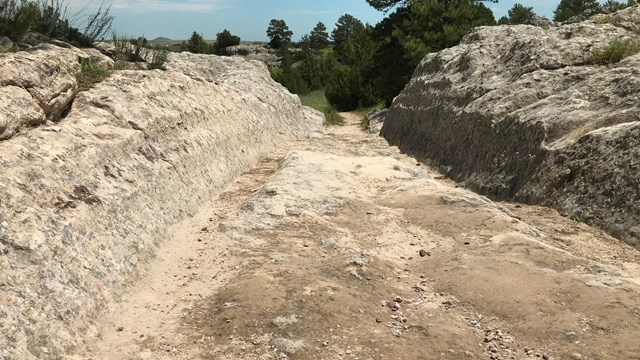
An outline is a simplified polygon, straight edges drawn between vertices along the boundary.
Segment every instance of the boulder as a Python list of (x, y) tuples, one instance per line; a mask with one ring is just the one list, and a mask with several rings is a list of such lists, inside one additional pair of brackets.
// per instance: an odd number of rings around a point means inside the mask
[(388, 111), (388, 109), (383, 109), (377, 110), (367, 113), (365, 117), (365, 122), (367, 125), (369, 133), (379, 135), (384, 123), (384, 121)]
[(10, 51), (14, 49), (15, 46), (13, 42), (9, 38), (5, 37), (0, 37), (0, 53), (5, 53)]
[(0, 140), (4, 140), (16, 134), (25, 126), (42, 124), (47, 119), (58, 121), (68, 108), (75, 97), (77, 92), (77, 82), (73, 74), (79, 66), (79, 59), (89, 59), (93, 62), (108, 68), (113, 65), (113, 60), (94, 49), (80, 50), (67, 44), (63, 47), (51, 44), (41, 44), (28, 50), (10, 54), (0, 57), (0, 103), (7, 104), (1, 108), (6, 116), (7, 125), (0, 134)]
[(46, 118), (44, 113), (38, 104), (28, 92), (22, 88), (11, 85), (0, 87), (0, 109), (3, 109), (0, 115), (0, 140), (6, 140), (14, 135), (21, 129), (28, 126), (33, 126), (43, 124)]
[[(167, 238), (169, 227), (194, 214), (198, 206), (220, 192), (229, 182), (256, 162), (259, 156), (287, 141), (308, 136), (322, 128), (322, 119), (301, 105), (299, 98), (272, 80), (264, 64), (241, 59), (183, 53), (170, 55), (166, 71), (118, 71), (92, 89), (78, 93), (65, 117), (55, 125), (24, 128), (21, 134), (0, 142), (0, 280), (0, 359), (59, 359), (73, 348), (91, 325), (91, 321), (110, 300), (119, 298), (127, 287), (140, 274), (160, 243)], [(41, 121), (64, 102), (55, 99), (67, 98), (67, 89), (73, 94), (74, 82), (64, 67), (79, 50), (48, 46), (1, 59), (2, 95), (0, 123), (2, 134), (19, 121), (28, 124)]]
[(589, 59), (592, 52), (617, 40), (640, 40), (633, 24), (640, 15), (640, 5), (610, 15), (610, 23), (592, 20), (555, 27), (542, 28), (525, 25), (476, 28), (456, 47), (427, 55), (419, 65), (407, 87), (395, 100), (387, 115), (381, 134), (392, 144), (431, 162), (452, 178), (475, 190), (498, 199), (512, 199), (551, 206), (574, 218), (600, 227), (615, 236), (637, 246), (640, 240), (631, 229), (640, 222), (640, 141), (638, 135), (640, 123), (640, 55), (631, 56), (616, 64), (591, 65)]

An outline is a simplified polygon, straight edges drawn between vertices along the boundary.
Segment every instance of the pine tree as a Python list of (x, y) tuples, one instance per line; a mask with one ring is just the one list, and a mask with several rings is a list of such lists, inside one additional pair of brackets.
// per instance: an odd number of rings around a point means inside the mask
[(586, 14), (590, 15), (598, 12), (600, 6), (596, 0), (561, 0), (558, 6), (554, 12), (554, 21), (562, 22), (567, 20), (575, 16)]
[(272, 19), (267, 30), (267, 34), (270, 39), (269, 46), (274, 49), (280, 49), (287, 46), (291, 43), (291, 39), (293, 32), (289, 28), (284, 20)]

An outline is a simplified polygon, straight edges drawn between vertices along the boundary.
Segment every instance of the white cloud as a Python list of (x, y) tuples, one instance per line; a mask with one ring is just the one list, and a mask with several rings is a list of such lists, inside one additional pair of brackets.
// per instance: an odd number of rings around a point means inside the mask
[(112, 12), (178, 12), (201, 13), (207, 13), (224, 8), (231, 7), (231, 0), (132, 0), (106, 0), (103, 2), (99, 0), (69, 0), (68, 3), (73, 10), (79, 10), (85, 7), (88, 12), (103, 4), (111, 7)]

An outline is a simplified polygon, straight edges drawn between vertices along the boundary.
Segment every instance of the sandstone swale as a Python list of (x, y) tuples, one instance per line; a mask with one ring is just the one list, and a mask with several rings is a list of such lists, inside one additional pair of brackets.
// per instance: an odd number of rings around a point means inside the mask
[(209, 199), (231, 180), (257, 160), (259, 155), (284, 141), (308, 136), (322, 125), (322, 116), (301, 105), (299, 99), (271, 80), (265, 65), (255, 61), (185, 53), (171, 54), (166, 71), (119, 71), (89, 91), (79, 93), (71, 69), (81, 57), (109, 63), (98, 51), (41, 45), (30, 50), (0, 56), (0, 167), (0, 316), (2, 327), (0, 359), (54, 359), (73, 348), (90, 326), (92, 317), (110, 300), (118, 299), (165, 237), (169, 227), (191, 215), (203, 201)]
[(476, 28), (457, 46), (426, 56), (416, 70), (412, 79), (390, 108), (381, 134), (404, 151), (429, 160), (452, 178), (475, 190), (498, 199), (514, 199), (529, 203), (551, 206), (574, 219), (595, 225), (632, 245), (640, 246), (640, 111), (640, 55), (632, 55), (615, 64), (593, 65), (589, 60), (593, 50), (605, 48), (615, 41), (640, 41), (639, 28), (640, 6), (634, 6), (610, 15), (599, 15), (587, 21), (544, 28), (525, 25)]

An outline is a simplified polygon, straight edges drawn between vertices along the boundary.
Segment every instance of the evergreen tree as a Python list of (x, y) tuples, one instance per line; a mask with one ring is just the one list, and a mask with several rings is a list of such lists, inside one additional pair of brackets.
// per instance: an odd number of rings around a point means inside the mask
[(226, 29), (221, 32), (217, 34), (216, 38), (215, 49), (215, 53), (219, 55), (223, 55), (224, 49), (228, 47), (233, 46), (239, 45), (241, 40), (240, 37), (234, 35)]
[(202, 35), (194, 31), (188, 41), (181, 44), (181, 50), (190, 52), (196, 54), (208, 54), (212, 52), (212, 48), (204, 39)]
[(274, 49), (280, 49), (284, 47), (286, 48), (290, 45), (293, 32), (289, 28), (284, 20), (272, 19), (267, 30), (267, 34), (270, 39), (269, 46)]
[(508, 11), (508, 15), (503, 17), (499, 19), (498, 24), (508, 24), (512, 25), (521, 24), (530, 24), (535, 14), (532, 7), (526, 7), (521, 4), (517, 3)]
[(360, 31), (364, 30), (364, 25), (361, 21), (349, 14), (346, 14), (341, 16), (338, 20), (332, 33), (332, 39), (336, 45), (340, 45), (348, 40), (352, 38)]
[(495, 21), (492, 11), (482, 4), (472, 0), (424, 0), (412, 2), (410, 8), (411, 16), (393, 33), (407, 51), (409, 56), (414, 62), (420, 60), (428, 53), (438, 51), (458, 44), (462, 38), (475, 27), (485, 25), (494, 25)]
[(309, 45), (311, 49), (318, 50), (325, 48), (329, 42), (329, 35), (327, 31), (327, 27), (321, 22), (318, 22), (314, 28), (309, 35)]
[[(398, 7), (407, 7), (411, 5), (411, 3), (416, 1), (408, 0), (366, 0), (368, 4), (378, 10), (383, 11), (388, 11), (392, 8), (397, 6)], [(477, 2), (486, 2), (497, 3), (499, 0), (474, 0)], [(450, 3), (452, 0), (442, 0), (441, 3)]]
[(554, 21), (562, 22), (567, 20), (575, 16), (586, 14), (591, 15), (599, 12), (599, 5), (597, 0), (561, 0), (558, 6), (554, 12)]
[(618, 1), (614, 0), (607, 0), (601, 7), (600, 9), (602, 13), (610, 13), (624, 9), (630, 6), (636, 5), (638, 2), (635, 0), (627, 0), (627, 2), (626, 3), (622, 3)]
[(345, 44), (356, 37), (361, 32), (365, 31), (365, 26), (362, 22), (351, 15), (345, 14), (339, 18), (332, 33), (332, 38), (335, 45), (334, 50), (340, 61), (343, 61), (345, 56)]
[(460, 40), (476, 26), (496, 24), (490, 9), (483, 5), (484, 1), (472, 0), (367, 0), (369, 4), (377, 9), (387, 11), (394, 9), (392, 13), (375, 27), (374, 35), (379, 46), (375, 54), (376, 71), (374, 73), (377, 92), (383, 95), (385, 102), (389, 105), (395, 96), (399, 93), (410, 78), (413, 71), (419, 62), (427, 53), (441, 50), (458, 44)]

